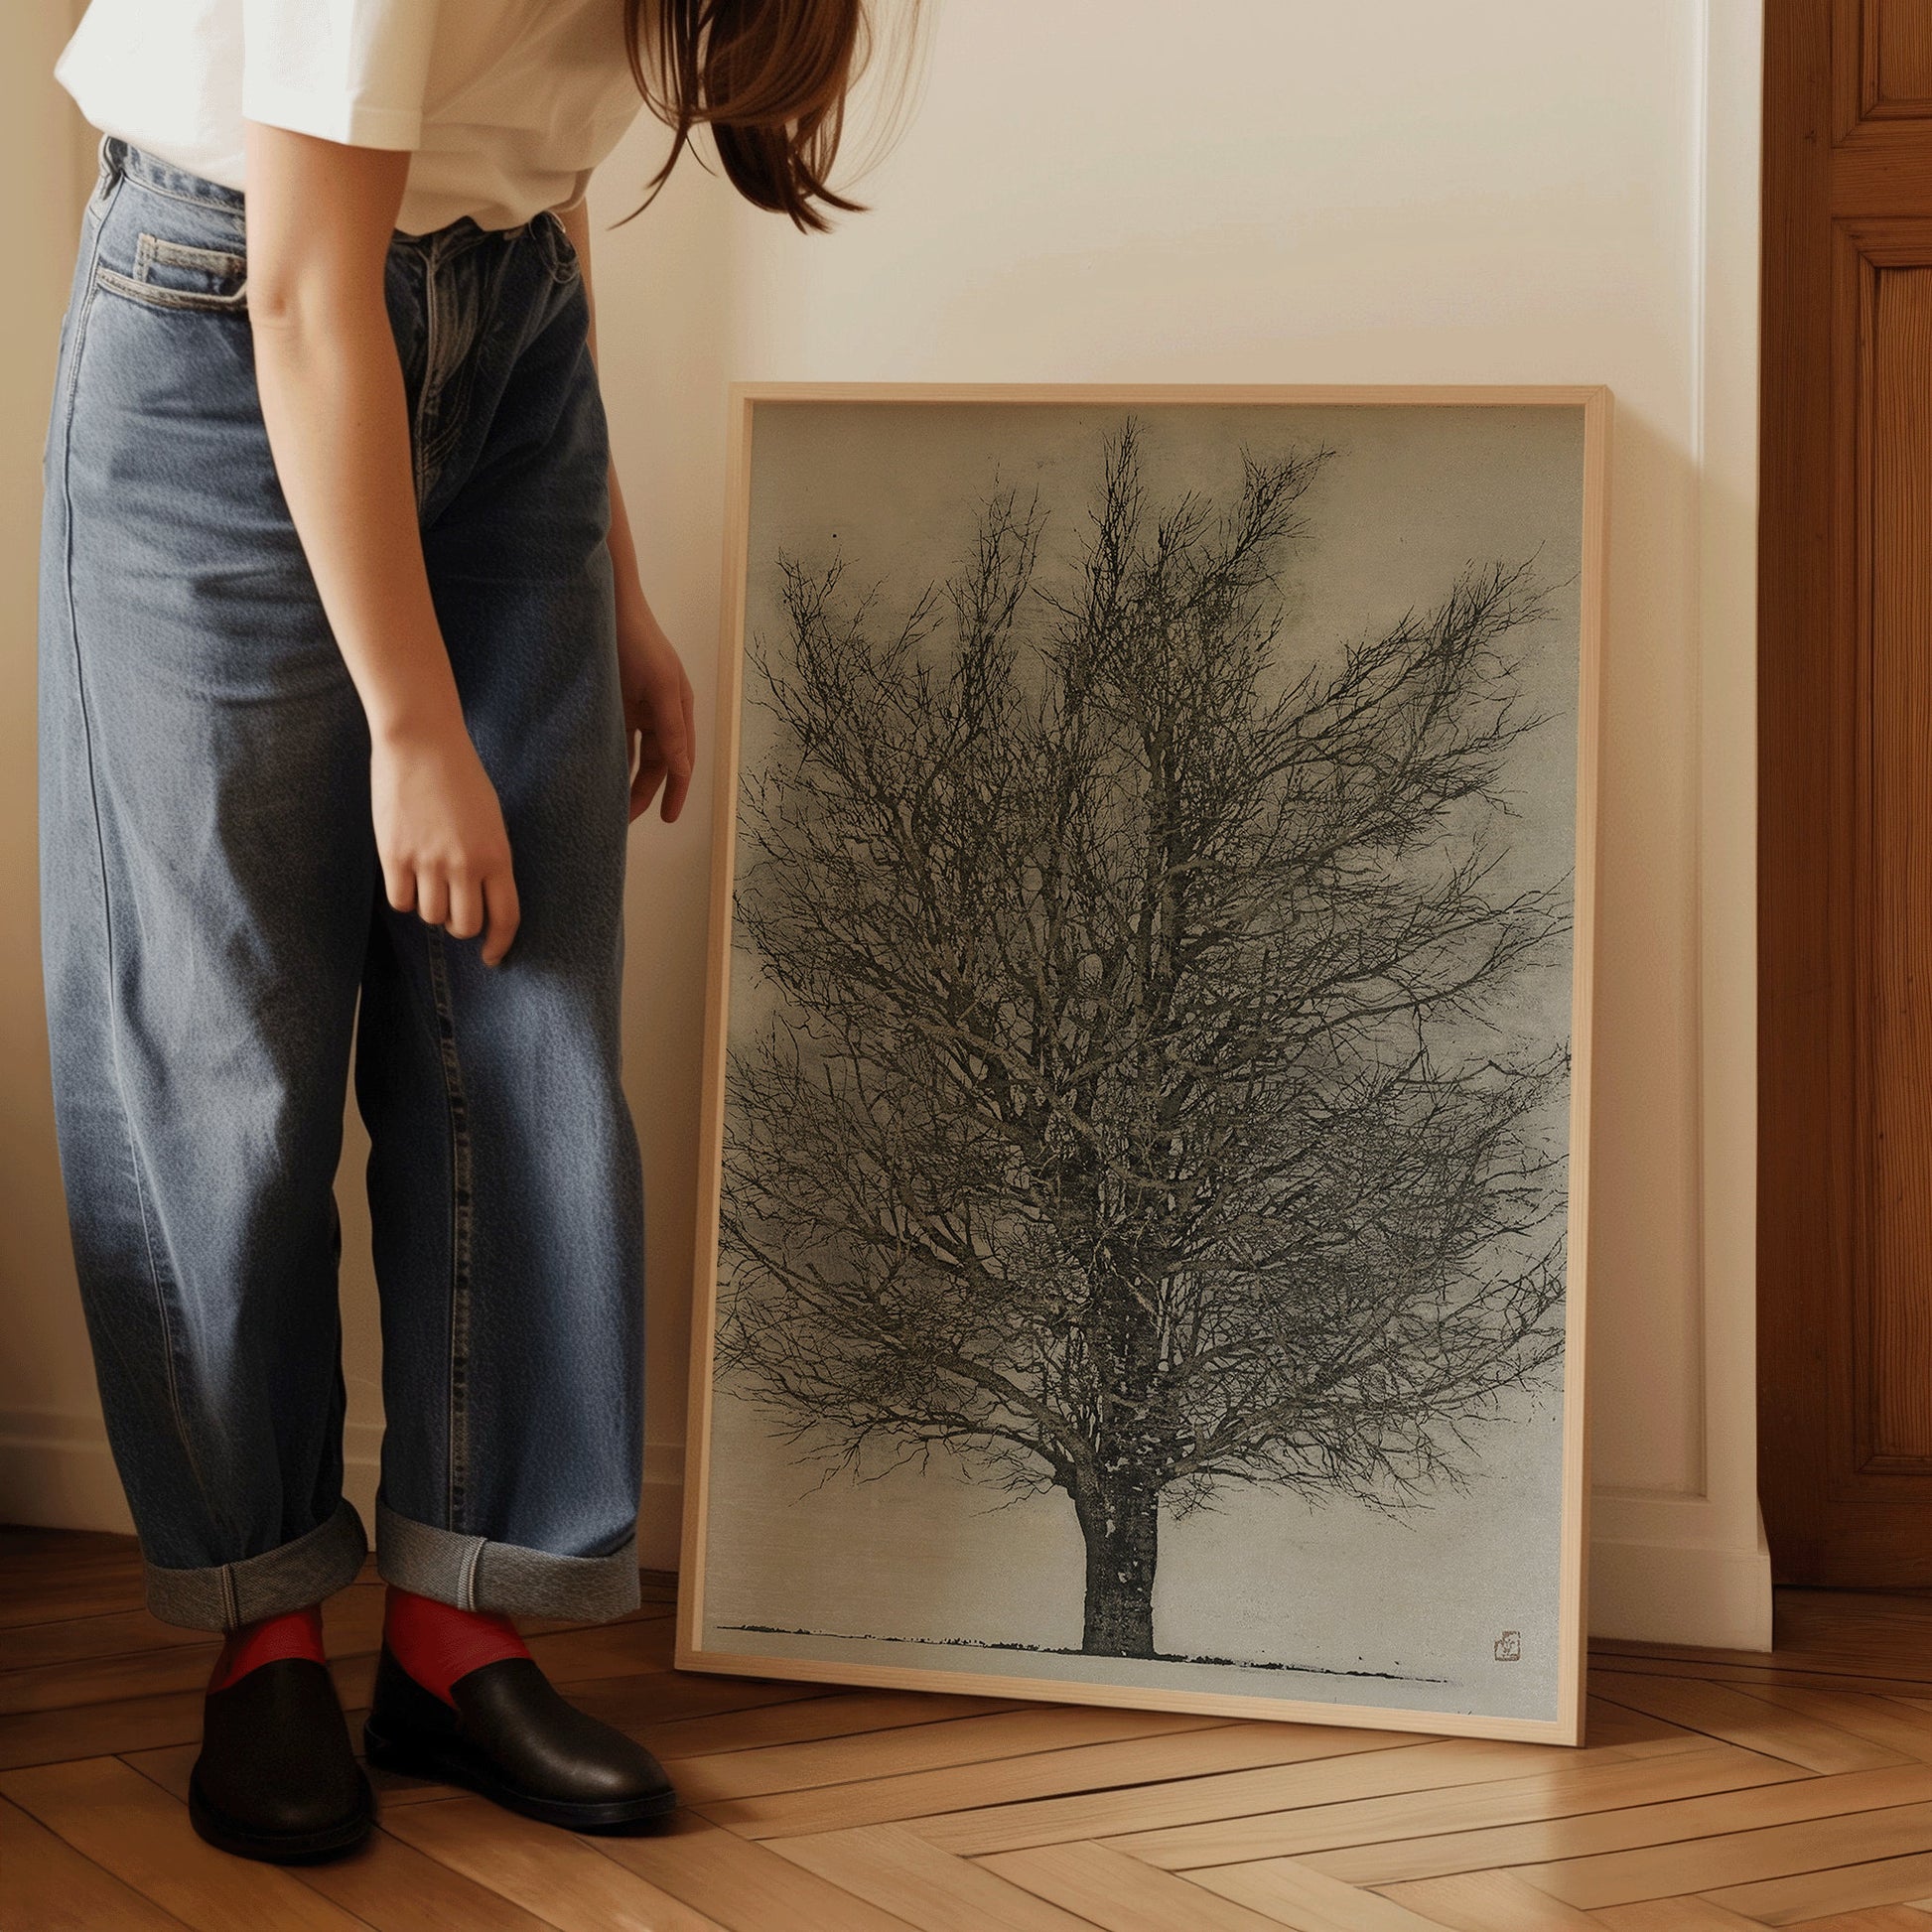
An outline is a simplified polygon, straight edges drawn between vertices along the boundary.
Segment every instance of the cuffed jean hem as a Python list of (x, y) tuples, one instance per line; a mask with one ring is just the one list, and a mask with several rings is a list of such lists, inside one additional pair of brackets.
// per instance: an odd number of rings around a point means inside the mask
[(191, 1569), (174, 1569), (145, 1565), (146, 1606), (159, 1620), (182, 1627), (223, 1632), (319, 1602), (353, 1581), (369, 1550), (364, 1527), (353, 1505), (343, 1499), (334, 1515), (313, 1531), (259, 1555), (229, 1564)]
[(377, 1498), (377, 1568), (384, 1581), (406, 1590), (465, 1609), (590, 1621), (613, 1620), (637, 1607), (641, 1599), (634, 1535), (613, 1554), (591, 1558), (564, 1556), (433, 1527), (397, 1514)]

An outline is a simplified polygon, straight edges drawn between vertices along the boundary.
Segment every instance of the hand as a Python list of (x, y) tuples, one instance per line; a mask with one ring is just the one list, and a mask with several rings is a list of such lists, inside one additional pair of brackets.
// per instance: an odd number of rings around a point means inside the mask
[(454, 727), (376, 737), (371, 755), (371, 802), (375, 835), (388, 902), (398, 911), (415, 910), (426, 924), (443, 927), (455, 938), (468, 939), (483, 933), (483, 963), (497, 966), (511, 945), (520, 917), (507, 835), (498, 799), (461, 720)]
[(640, 595), (620, 601), (618, 630), (621, 681), (627, 747), (634, 737), (637, 749), (630, 789), (629, 818), (634, 821), (648, 810), (661, 785), (664, 791), (660, 817), (667, 823), (676, 820), (682, 809), (693, 771), (695, 736), (693, 691), (681, 661)]

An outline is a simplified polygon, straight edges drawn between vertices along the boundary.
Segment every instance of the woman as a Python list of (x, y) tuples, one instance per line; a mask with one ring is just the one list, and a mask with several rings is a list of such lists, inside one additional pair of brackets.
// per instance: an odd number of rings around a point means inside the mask
[(386, 1432), (375, 1535), (387, 1614), (366, 1739), (370, 1761), (457, 1782), (574, 1830), (633, 1828), (676, 1802), (649, 1754), (557, 1697), (508, 1617), (615, 1618), (638, 1601), (632, 1525), (639, 1478), (641, 1209), (636, 1146), (618, 1077), (625, 812), (677, 818), (692, 775), (692, 690), (643, 594), (593, 371), (585, 184), (646, 99), (676, 131), (671, 160), (705, 121), (739, 190), (810, 229), (844, 202), (825, 185), (863, 39), (862, 0), (94, 0), (58, 71), (104, 139), (68, 318), (47, 464), (41, 690), (44, 947), (64, 1179), (107, 1423), (161, 1618), (227, 1635), (210, 1682), (190, 1809), (205, 1839), (248, 1858), (312, 1861), (351, 1849), (373, 1809), (324, 1660), (319, 1603), (357, 1574), (365, 1530), (341, 1491), (343, 1407), (332, 1186), (352, 1033), (382, 1305)]

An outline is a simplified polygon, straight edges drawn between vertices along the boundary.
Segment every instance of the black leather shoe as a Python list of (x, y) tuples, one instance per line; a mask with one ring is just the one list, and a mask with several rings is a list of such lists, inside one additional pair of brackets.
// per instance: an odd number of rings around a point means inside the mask
[(579, 1832), (623, 1832), (664, 1816), (676, 1807), (676, 1793), (658, 1762), (630, 1737), (567, 1704), (530, 1658), (501, 1659), (470, 1672), (450, 1687), (455, 1708), (410, 1679), (385, 1646), (379, 1660), (365, 1735), (366, 1757), (371, 1765), (464, 1786), (523, 1815)]
[(205, 1700), (204, 1745), (190, 1779), (190, 1817), (199, 1836), (227, 1853), (280, 1864), (318, 1863), (346, 1854), (366, 1837), (373, 1819), (373, 1802), (367, 1779), (355, 1762), (343, 1710), (328, 1669), (312, 1659), (290, 1658), (265, 1663)]

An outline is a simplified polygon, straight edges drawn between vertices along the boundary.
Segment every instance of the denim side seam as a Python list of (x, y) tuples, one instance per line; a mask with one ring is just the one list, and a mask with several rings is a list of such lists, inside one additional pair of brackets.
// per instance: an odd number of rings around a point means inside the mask
[(461, 1532), (466, 1525), (469, 1458), (468, 1399), (473, 1202), (473, 1162), (467, 1093), (458, 1049), (447, 961), (441, 928), (425, 927), (428, 968), (450, 1126), (451, 1228), (449, 1348), (447, 1512), (449, 1529)]
[[(483, 230), (470, 233), (437, 235), (422, 250), (424, 281), (424, 371), (414, 413), (414, 452), (418, 514), (426, 511), (443, 465), (460, 442), (463, 428), (460, 406), (455, 413), (456, 419), (444, 424), (444, 399), (453, 379), (462, 379), (468, 358), (479, 338), (483, 321), (475, 305), (463, 302), (449, 272), (452, 265), (490, 237)], [(454, 401), (461, 406), (465, 392), (460, 380)]]
[(416, 500), (419, 518), (427, 506), (431, 483), (428, 453), (429, 430), (439, 379), (437, 364), (442, 347), (434, 248), (425, 247), (421, 251), (423, 273), (424, 368), (414, 412), (413, 431), (413, 465)]
[[(64, 380), (57, 404), (61, 425), (62, 590), (66, 608), (67, 633), (87, 777), (106, 957), (104, 965), (110, 989), (116, 968), (115, 928), (90, 707), (87, 700), (74, 590), (72, 493), (72, 425), (80, 369), (97, 290), (102, 229), (126, 177), (118, 167), (97, 186), (88, 207), (95, 228), (89, 246), (90, 270), (81, 281)], [(151, 1208), (132, 1112), (127, 1103), (119, 1007), (110, 990), (108, 1007), (112, 1065), (163, 1352), (171, 1420), (211, 1528), (220, 1525), (187, 1423), (178, 1374), (175, 1328), (163, 1284)]]

